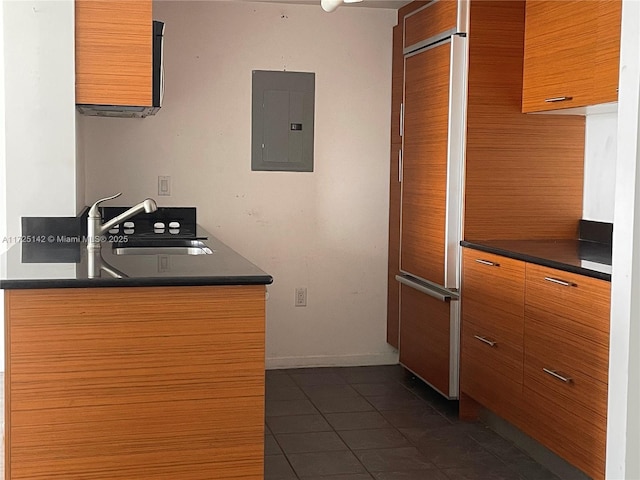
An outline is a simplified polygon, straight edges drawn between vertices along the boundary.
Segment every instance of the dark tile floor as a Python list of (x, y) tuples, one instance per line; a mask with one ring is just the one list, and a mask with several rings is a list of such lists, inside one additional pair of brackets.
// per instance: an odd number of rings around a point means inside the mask
[(457, 403), (447, 401), (398, 365), (369, 367), (321, 368), (267, 371), (266, 379), (265, 480), (372, 480), (560, 480), (512, 444), (481, 424), (461, 422), (457, 420)]

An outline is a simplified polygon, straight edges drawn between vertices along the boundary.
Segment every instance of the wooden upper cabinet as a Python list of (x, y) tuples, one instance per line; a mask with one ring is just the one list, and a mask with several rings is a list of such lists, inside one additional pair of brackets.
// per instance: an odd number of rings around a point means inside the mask
[(620, 36), (621, 0), (596, 0), (592, 1), (574, 0), (527, 0), (526, 5), (526, 20), (525, 35), (522, 112), (534, 112), (579, 107), (617, 101), (617, 94)]
[(618, 0), (598, 1), (597, 43), (596, 48), (593, 91), (594, 104), (616, 101), (618, 97), (621, 21), (622, 2)]
[(152, 51), (153, 37), (152, 0), (132, 0), (126, 1), (104, 0), (75, 0), (76, 104), (119, 105), (152, 106)]
[(404, 17), (404, 48), (407, 49), (413, 47), (418, 48), (426, 45), (430, 43), (439, 36), (446, 32), (453, 33), (466, 30), (463, 26), (466, 22), (465, 15), (465, 10), (466, 2), (454, 0), (434, 0), (423, 7), (409, 14)]

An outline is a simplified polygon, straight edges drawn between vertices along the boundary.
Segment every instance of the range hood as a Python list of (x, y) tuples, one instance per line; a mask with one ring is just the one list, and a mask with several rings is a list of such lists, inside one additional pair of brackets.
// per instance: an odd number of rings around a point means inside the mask
[(84, 105), (78, 104), (76, 107), (79, 113), (89, 116), (116, 117), (125, 118), (144, 118), (151, 115), (155, 115), (159, 111), (160, 107), (149, 106), (145, 107), (141, 106), (102, 105)]

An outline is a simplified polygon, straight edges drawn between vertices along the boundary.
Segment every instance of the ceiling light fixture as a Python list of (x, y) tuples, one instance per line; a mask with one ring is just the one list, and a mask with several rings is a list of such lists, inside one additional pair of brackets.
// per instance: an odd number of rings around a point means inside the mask
[(344, 3), (356, 3), (364, 1), (362, 0), (321, 0), (321, 6), (323, 10), (327, 12), (331, 12), (335, 11), (338, 7)]

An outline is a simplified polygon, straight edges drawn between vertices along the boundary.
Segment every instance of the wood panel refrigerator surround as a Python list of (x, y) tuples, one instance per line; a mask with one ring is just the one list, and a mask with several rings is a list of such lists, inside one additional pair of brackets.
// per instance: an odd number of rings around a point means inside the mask
[(400, 270), (404, 273), (446, 288), (458, 289), (459, 285), (459, 243), (461, 239), (462, 207), (462, 173), (464, 158), (467, 53), (466, 38), (455, 35), (441, 42), (405, 56), (404, 120), (402, 164)]
[(404, 26), (413, 46), (404, 49), (404, 85), (402, 134), (400, 260), (401, 281), (400, 304), (400, 335), (399, 348), (401, 362), (448, 398), (458, 398), (459, 348), (459, 304), (457, 300), (436, 300), (439, 292), (456, 299), (459, 285), (459, 244), (461, 239), (462, 177), (464, 150), (467, 65), (467, 45), (465, 35), (456, 35), (457, 18), (462, 16), (466, 27), (466, 2), (434, 2), (406, 16)]

